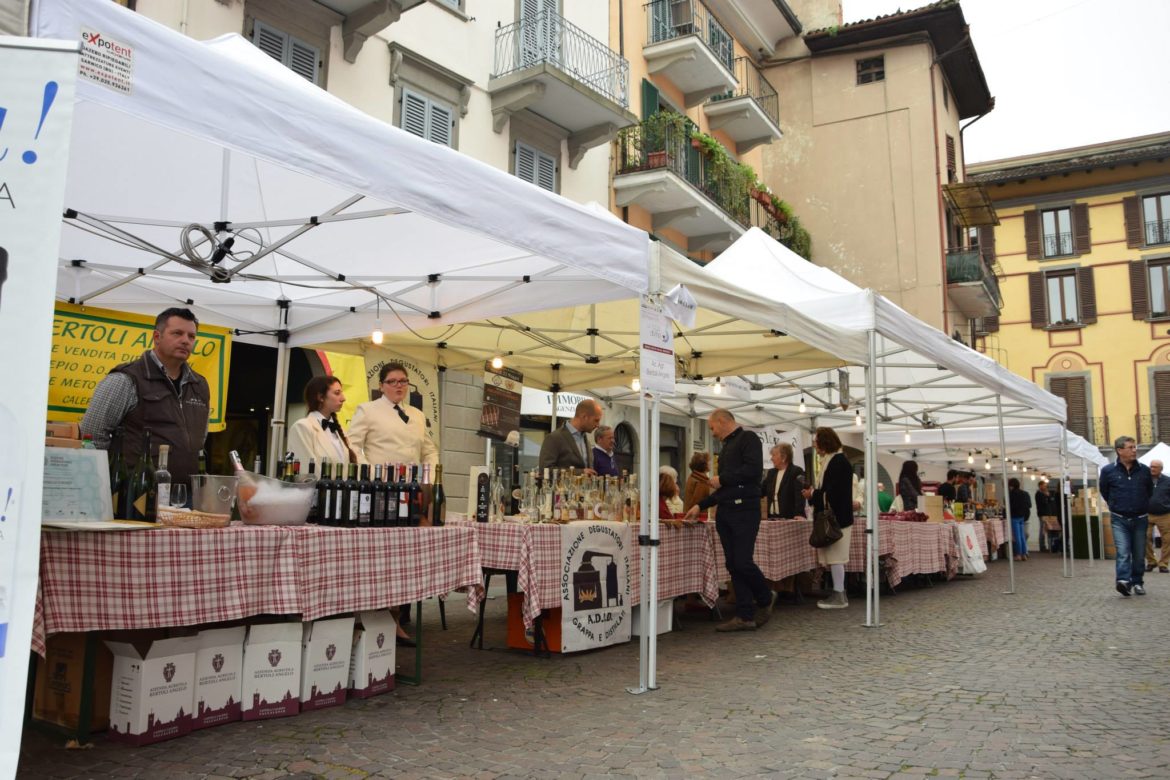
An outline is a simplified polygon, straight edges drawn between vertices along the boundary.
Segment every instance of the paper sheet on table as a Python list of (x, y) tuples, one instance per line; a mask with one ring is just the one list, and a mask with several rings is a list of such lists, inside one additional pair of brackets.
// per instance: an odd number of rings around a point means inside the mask
[(59, 530), (80, 531), (122, 531), (156, 529), (162, 527), (158, 524), (144, 521), (120, 520), (84, 520), (80, 521), (66, 520), (42, 520), (42, 528), (50, 528)]

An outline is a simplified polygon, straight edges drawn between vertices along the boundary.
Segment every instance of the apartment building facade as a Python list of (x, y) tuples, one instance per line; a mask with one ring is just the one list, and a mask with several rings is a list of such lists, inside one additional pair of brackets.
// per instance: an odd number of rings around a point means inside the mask
[(784, 140), (764, 150), (764, 177), (774, 190), (784, 192), (812, 236), (812, 259), (864, 287), (872, 287), (919, 318), (970, 344), (985, 318), (998, 314), (1000, 299), (991, 230), (996, 220), (981, 186), (966, 181), (962, 126), (989, 112), (995, 106), (959, 3), (945, 0), (914, 10), (843, 25), (840, 1), (792, 0), (792, 8), (810, 31), (783, 41), (763, 63), (763, 73), (785, 99)]
[(1068, 401), (1068, 427), (1108, 451), (1115, 436), (1133, 435), (1143, 449), (1159, 441), (1170, 441), (1170, 132), (971, 165), (967, 174), (987, 188), (1000, 218), (994, 241), (1003, 271), (1004, 307), (997, 326), (977, 346), (1005, 366)]

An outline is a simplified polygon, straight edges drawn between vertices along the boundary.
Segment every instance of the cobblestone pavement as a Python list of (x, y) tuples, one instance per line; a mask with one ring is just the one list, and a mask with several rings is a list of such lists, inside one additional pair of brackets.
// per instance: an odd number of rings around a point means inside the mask
[[(1038, 553), (1017, 567), (1017, 595), (1006, 595), (1008, 563), (994, 562), (984, 576), (907, 589), (882, 600), (882, 629), (863, 628), (864, 602), (855, 598), (847, 610), (821, 611), (812, 603), (779, 607), (771, 623), (757, 633), (715, 634), (705, 616), (687, 613), (683, 629), (662, 637), (659, 647), (659, 691), (632, 697), (623, 688), (637, 682), (637, 643), (586, 654), (538, 660), (516, 651), (467, 649), (474, 622), (461, 605), (449, 610), (449, 631), (440, 632), (433, 602), (427, 609), (428, 648), (423, 686), (288, 719), (232, 724), (138, 750), (107, 743), (99, 734), (92, 750), (62, 750), (60, 739), (26, 731), (20, 777), (153, 778), (588, 777), (979, 778), (1170, 778), (1170, 723), (1164, 686), (1170, 647), (1170, 575), (1149, 575), (1147, 596), (1124, 599), (1113, 590), (1112, 562), (1077, 561), (1075, 578), (1062, 578), (1059, 557)], [(488, 606), (488, 643), (504, 644), (504, 600), (496, 597)]]

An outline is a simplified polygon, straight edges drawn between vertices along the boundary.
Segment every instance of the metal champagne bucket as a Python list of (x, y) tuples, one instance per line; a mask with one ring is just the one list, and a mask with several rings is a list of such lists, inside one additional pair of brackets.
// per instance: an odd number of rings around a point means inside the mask
[(233, 476), (228, 476), (201, 474), (191, 475), (192, 508), (196, 511), (217, 514), (231, 514), (237, 493), (237, 478)]

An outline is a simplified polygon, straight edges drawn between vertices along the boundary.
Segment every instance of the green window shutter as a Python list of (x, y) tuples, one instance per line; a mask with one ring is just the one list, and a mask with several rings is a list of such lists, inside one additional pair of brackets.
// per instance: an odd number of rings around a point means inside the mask
[(648, 118), (659, 110), (659, 91), (656, 86), (648, 80), (643, 79), (642, 84), (642, 115), (643, 119)]

